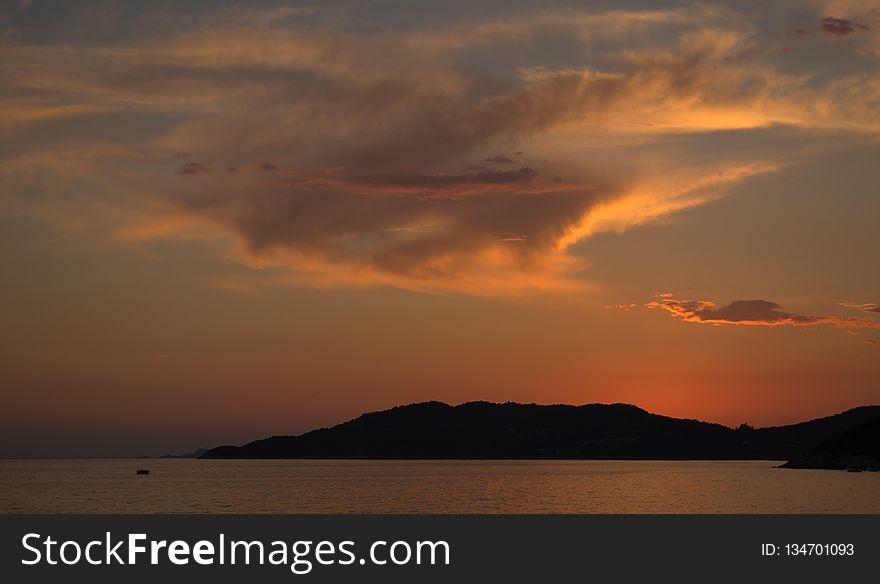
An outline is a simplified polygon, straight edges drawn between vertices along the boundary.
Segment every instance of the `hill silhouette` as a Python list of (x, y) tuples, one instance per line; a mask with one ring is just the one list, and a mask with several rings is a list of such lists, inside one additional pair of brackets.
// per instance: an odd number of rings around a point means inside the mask
[(406, 458), (419, 459), (468, 458), (484, 459), (541, 458), (604, 459), (752, 459), (789, 460), (803, 455), (818, 445), (870, 421), (880, 420), (880, 406), (865, 406), (827, 417), (794, 425), (755, 429), (744, 425), (736, 429), (713, 423), (656, 415), (630, 404), (548, 405), (508, 403), (471, 402), (455, 406), (433, 401), (395, 407), (388, 410), (370, 413), (330, 428), (319, 429), (296, 436), (275, 436), (240, 446), (222, 446), (206, 451), (200, 458)]
[(812, 468), (841, 469), (849, 467), (863, 468), (880, 466), (880, 419), (875, 419), (851, 429), (822, 442), (805, 454), (797, 457), (782, 466), (788, 468)]

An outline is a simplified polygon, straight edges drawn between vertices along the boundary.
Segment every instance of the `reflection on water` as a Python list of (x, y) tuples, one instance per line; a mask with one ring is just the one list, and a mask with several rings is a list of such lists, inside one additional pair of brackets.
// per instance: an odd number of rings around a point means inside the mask
[[(880, 473), (774, 469), (775, 462), (748, 461), (278, 461), (138, 460), (111, 460), (0, 461), (0, 513), (544, 513), (880, 513)], [(152, 470), (148, 476), (135, 475), (139, 467)]]

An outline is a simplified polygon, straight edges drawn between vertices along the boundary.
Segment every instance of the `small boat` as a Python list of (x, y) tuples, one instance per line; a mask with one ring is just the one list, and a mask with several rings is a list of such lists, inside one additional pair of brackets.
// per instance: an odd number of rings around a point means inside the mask
[(147, 475), (151, 472), (149, 470), (145, 469), (138, 469), (136, 472), (137, 475)]
[(845, 468), (846, 472), (850, 472), (855, 473), (863, 472), (864, 468), (854, 466), (850, 466)]

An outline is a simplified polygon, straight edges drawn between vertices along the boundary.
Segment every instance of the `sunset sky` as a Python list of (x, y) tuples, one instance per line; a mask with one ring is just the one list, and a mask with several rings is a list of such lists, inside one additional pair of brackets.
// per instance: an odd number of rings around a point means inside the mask
[(801, 421), (880, 400), (880, 0), (798, 0), (767, 2), (540, 2), (483, 0), (247, 2), (160, 0), (149, 2), (0, 0), (0, 456), (156, 455), (309, 430), (397, 404), (436, 399), (452, 403), (475, 400), (557, 403), (628, 402), (660, 414), (763, 426)]

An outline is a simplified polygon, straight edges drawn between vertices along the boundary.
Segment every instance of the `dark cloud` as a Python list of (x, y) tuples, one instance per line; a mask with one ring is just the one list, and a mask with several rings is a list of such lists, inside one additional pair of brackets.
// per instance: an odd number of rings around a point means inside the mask
[(868, 338), (863, 340), (866, 344), (875, 345), (880, 345), (880, 341), (876, 339), (870, 338)]
[(826, 17), (821, 19), (820, 23), (819, 30), (825, 33), (840, 36), (844, 36), (852, 33), (858, 30), (869, 30), (869, 27), (859, 23), (845, 19), (833, 17)]
[[(558, 253), (558, 243), (601, 197), (592, 185), (557, 185), (538, 181), (536, 170), (525, 167), (517, 170), (450, 174), (396, 174), (347, 177), (317, 176), (310, 179), (253, 190), (243, 197), (237, 192), (197, 193), (182, 202), (190, 212), (226, 224), (240, 237), (249, 256), (263, 260), (311, 266), (314, 270), (347, 270), (347, 274), (359, 274), (373, 282), (385, 280), (412, 286), (440, 281), (449, 286), (465, 286), (461, 274), (476, 273), (476, 279), (495, 270), (532, 277), (553, 264), (547, 258)], [(427, 197), (420, 194), (439, 190), (443, 196)]]
[(805, 315), (786, 312), (776, 303), (765, 300), (737, 300), (719, 308), (711, 301), (703, 300), (686, 300), (678, 299), (669, 294), (658, 294), (656, 300), (645, 305), (650, 308), (659, 308), (668, 312), (674, 317), (689, 322), (718, 325), (783, 326), (806, 326), (827, 325), (851, 330), (866, 329), (880, 329), (880, 320), (854, 317)]
[(815, 322), (816, 317), (798, 315), (784, 312), (778, 304), (764, 300), (736, 300), (726, 306), (716, 309), (705, 307), (694, 311), (695, 316), (701, 320), (724, 321), (733, 323), (752, 322), (760, 322), (771, 323), (788, 322), (796, 324)]
[(192, 175), (204, 173), (209, 172), (209, 168), (197, 162), (188, 162), (181, 167), (177, 174), (180, 175)]
[(275, 164), (268, 162), (263, 162), (259, 164), (258, 165), (257, 169), (264, 171), (273, 171), (278, 170), (278, 168)]
[(509, 157), (501, 155), (494, 156), (484, 159), (484, 162), (496, 164), (513, 164), (515, 161)]
[(487, 169), (459, 174), (427, 173), (370, 175), (355, 176), (352, 181), (376, 187), (386, 187), (412, 189), (441, 190), (454, 189), (463, 185), (512, 185), (530, 182), (538, 176), (538, 171), (528, 167), (523, 167), (517, 170), (504, 171)]

